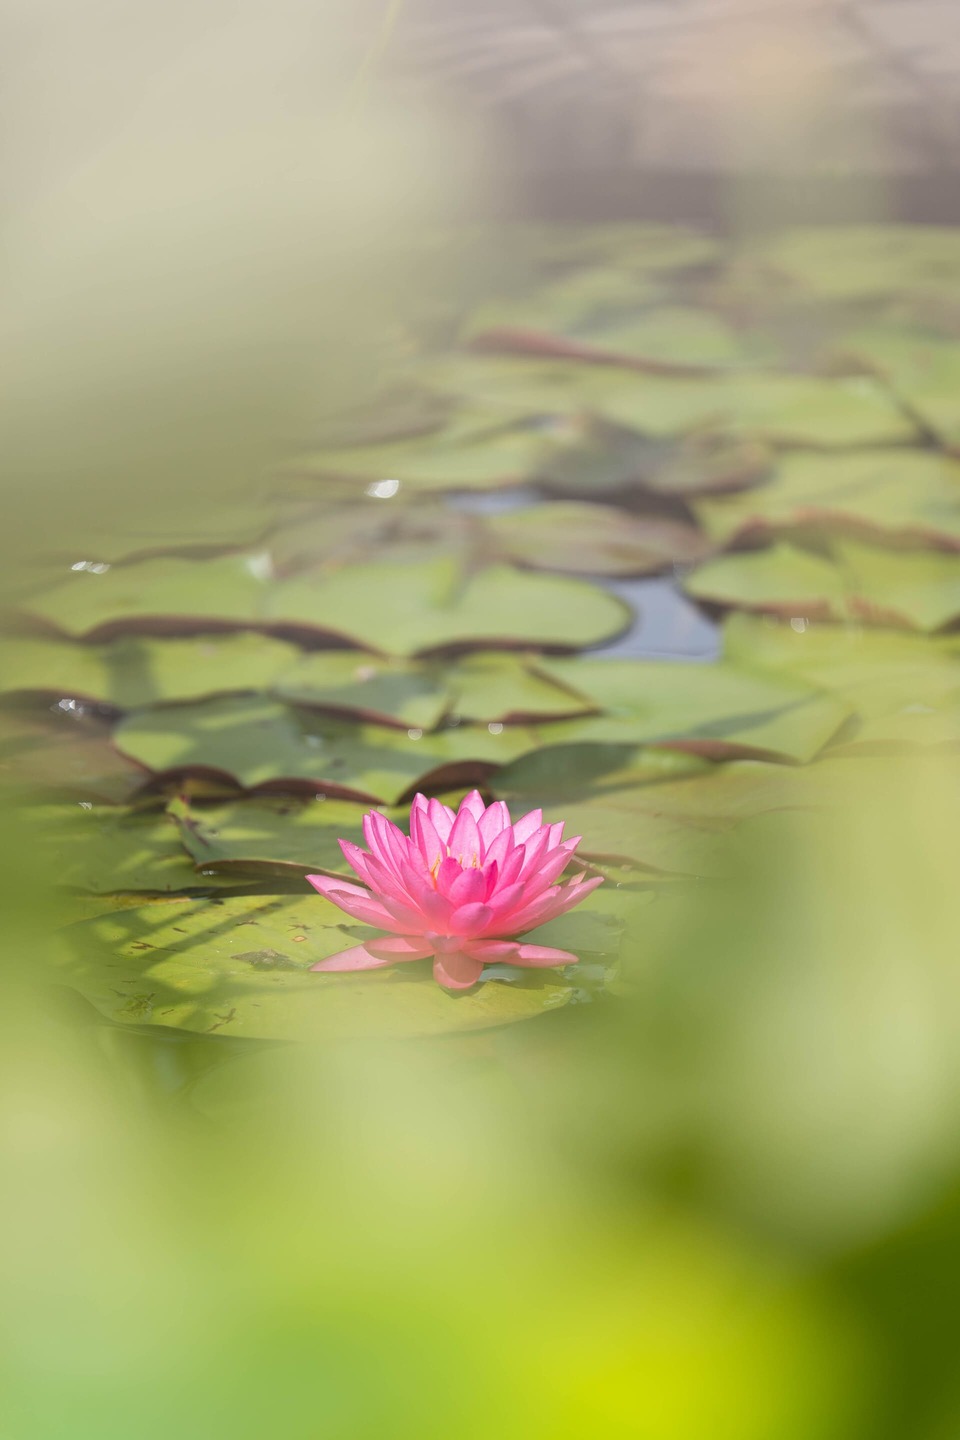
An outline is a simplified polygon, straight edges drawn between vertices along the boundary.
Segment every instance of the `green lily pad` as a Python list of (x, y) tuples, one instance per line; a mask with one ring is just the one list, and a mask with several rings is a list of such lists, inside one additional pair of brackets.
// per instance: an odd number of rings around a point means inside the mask
[(711, 759), (750, 756), (801, 763), (808, 761), (832, 738), (848, 715), (850, 708), (835, 698), (792, 679), (722, 664), (711, 665), (583, 659), (539, 662), (544, 673), (594, 699), (605, 714), (551, 726), (551, 739), (560, 744), (588, 742), (658, 745), (684, 749)]
[(266, 595), (269, 589), (269, 567), (259, 556), (229, 556), (202, 561), (173, 558), (147, 560), (134, 565), (108, 568), (103, 574), (78, 570), (57, 586), (31, 598), (24, 607), (30, 615), (47, 622), (67, 635), (104, 640), (127, 631), (170, 633), (254, 626), (263, 622)]
[(302, 576), (277, 587), (270, 602), (274, 624), (295, 627), (307, 624), (337, 632), (366, 647), (396, 655), (410, 655), (456, 645), (490, 648), (501, 644), (583, 646), (612, 636), (624, 628), (631, 616), (623, 604), (603, 590), (576, 579), (531, 574), (504, 566), (491, 566), (465, 576), (455, 562), (439, 560), (429, 565), (383, 564), (348, 567), (327, 576)]
[(491, 566), (466, 577), (455, 560), (350, 566), (324, 574), (302, 575), (283, 582), (272, 581), (257, 557), (228, 557), (204, 562), (158, 560), (97, 575), (84, 574), (29, 601), (28, 612), (72, 635), (103, 639), (127, 631), (208, 631), (219, 626), (262, 627), (344, 637), (365, 648), (401, 655), (453, 645), (587, 645), (615, 635), (629, 621), (629, 612), (620, 601), (580, 580), (531, 574), (501, 566)]
[(695, 513), (710, 535), (721, 541), (765, 536), (791, 529), (816, 526), (850, 531), (873, 532), (945, 548), (960, 549), (960, 466), (933, 452), (893, 448), (828, 455), (797, 451), (782, 456), (769, 483), (741, 494), (705, 498), (694, 503)]
[(98, 516), (98, 525), (87, 530), (72, 530), (68, 542), (51, 541), (46, 553), (73, 566), (122, 563), (165, 555), (201, 553), (206, 557), (224, 551), (252, 548), (267, 535), (275, 519), (272, 509), (255, 500), (244, 502), (233, 496), (230, 503), (214, 507), (202, 503), (188, 510), (159, 506), (136, 525), (119, 525), (109, 517)]
[(630, 575), (655, 573), (676, 564), (691, 563), (703, 558), (708, 546), (695, 528), (682, 522), (654, 516), (637, 516), (606, 506), (560, 501), (509, 512), (487, 522), (504, 556), (536, 568), (563, 571), (568, 573)]
[(901, 443), (916, 437), (916, 426), (904, 415), (880, 384), (863, 377), (829, 379), (799, 375), (753, 373), (705, 378), (684, 378), (644, 375), (625, 381), (618, 378), (592, 397), (593, 408), (602, 418), (649, 435), (668, 437), (700, 428), (782, 445), (804, 445), (833, 448), (886, 443)]
[(41, 847), (59, 884), (98, 894), (135, 891), (170, 893), (204, 889), (219, 883), (216, 877), (201, 878), (181, 842), (175, 821), (163, 812), (127, 810), (118, 807), (86, 804), (46, 805), (27, 816), (33, 843)]
[(323, 650), (309, 653), (285, 673), (272, 688), (280, 699), (369, 720), (375, 723), (430, 730), (436, 726), (450, 707), (451, 690), (438, 667), (389, 659), (350, 651)]
[(884, 377), (893, 391), (909, 411), (944, 444), (956, 452), (960, 452), (960, 342), (920, 332), (878, 328), (860, 332), (845, 339), (840, 347), (845, 356), (852, 357)]
[(216, 901), (169, 903), (99, 916), (64, 929), (55, 975), (87, 998), (105, 1018), (122, 1025), (155, 1026), (263, 1040), (328, 1041), (363, 1036), (410, 1037), (480, 1029), (526, 1019), (566, 1004), (574, 986), (554, 971), (531, 971), (519, 985), (490, 981), (463, 995), (451, 996), (433, 981), (427, 961), (358, 974), (310, 973), (310, 965), (358, 942), (356, 935), (372, 933), (364, 927), (341, 928), (342, 911), (313, 894), (294, 898), (237, 897)]
[(296, 470), (323, 476), (351, 478), (374, 484), (393, 481), (418, 490), (486, 489), (519, 484), (536, 474), (555, 447), (557, 441), (543, 430), (491, 428), (485, 432), (443, 438), (443, 434), (377, 446), (315, 452), (297, 459)]
[(725, 652), (733, 661), (745, 660), (781, 671), (827, 689), (845, 700), (856, 713), (856, 724), (848, 725), (830, 752), (860, 752), (897, 745), (940, 745), (960, 742), (960, 641), (936, 639), (852, 625), (806, 624), (796, 628), (746, 615), (732, 616), (725, 629)]
[(355, 724), (285, 706), (263, 698), (240, 698), (131, 713), (115, 730), (115, 743), (122, 752), (155, 772), (167, 774), (199, 773), (227, 777), (246, 790), (261, 786), (323, 789), (361, 799), (388, 803), (450, 771), (481, 776), (541, 743), (539, 732), (520, 726), (458, 726), (431, 734)]
[(465, 656), (445, 670), (453, 698), (453, 707), (461, 718), (475, 721), (519, 723), (573, 716), (591, 712), (593, 703), (541, 675), (533, 662), (506, 654), (478, 653)]
[(929, 289), (949, 293), (960, 285), (960, 239), (956, 232), (938, 226), (882, 225), (803, 227), (787, 230), (756, 248), (764, 262), (808, 292), (828, 300), (857, 300)]
[(761, 551), (725, 555), (707, 562), (684, 581), (685, 589), (693, 596), (719, 604), (801, 619), (853, 619), (936, 632), (960, 615), (960, 556), (934, 551), (879, 550), (849, 541), (835, 541), (830, 548), (830, 559), (783, 543)]
[(494, 332), (535, 332), (545, 336), (574, 334), (586, 324), (604, 314), (613, 314), (648, 303), (662, 294), (660, 287), (645, 277), (603, 268), (594, 270), (577, 270), (525, 294), (485, 302), (470, 315), (461, 332), (463, 340), (485, 337)]
[(299, 651), (283, 642), (260, 635), (214, 634), (177, 639), (129, 637), (98, 645), (61, 641), (45, 637), (0, 638), (0, 687), (4, 693), (38, 692), (59, 697), (79, 697), (126, 710), (171, 701), (193, 700), (215, 694), (265, 688), (296, 661)]
[(553, 357), (526, 357), (456, 353), (426, 362), (422, 370), (425, 381), (442, 393), (457, 397), (470, 408), (476, 418), (486, 413), (489, 424), (525, 421), (533, 416), (576, 417), (586, 410), (594, 394), (609, 384), (608, 378), (593, 363)]
[(237, 874), (287, 871), (294, 874), (321, 873), (333, 875), (352, 875), (337, 841), (344, 839), (364, 845), (362, 829), (363, 808), (355, 803), (316, 796), (260, 795), (213, 805), (194, 805), (179, 797), (170, 803), (167, 811), (179, 828), (181, 842), (202, 874)]
[(595, 796), (604, 790), (643, 784), (661, 784), (689, 775), (713, 771), (713, 763), (690, 753), (612, 743), (585, 742), (578, 744), (552, 744), (523, 756), (503, 767), (490, 782), (496, 796), (532, 809), (546, 798), (557, 802), (574, 797)]
[(750, 355), (749, 348), (733, 328), (712, 311), (690, 307), (672, 306), (652, 309), (635, 319), (619, 320), (581, 332), (578, 338), (582, 346), (595, 349), (598, 355), (657, 370), (703, 370), (720, 369), (744, 363)]
[(645, 222), (632, 224), (616, 223), (595, 225), (556, 224), (523, 226), (515, 232), (517, 243), (540, 262), (616, 263), (621, 267), (657, 273), (701, 267), (712, 262), (722, 253), (722, 245), (717, 239), (684, 226)]
[(86, 713), (72, 701), (64, 701), (64, 707), (50, 707), (42, 711), (0, 710), (0, 783), (9, 789), (52, 798), (121, 804), (130, 799), (149, 779), (148, 771), (120, 754), (112, 744), (109, 725), (102, 718)]

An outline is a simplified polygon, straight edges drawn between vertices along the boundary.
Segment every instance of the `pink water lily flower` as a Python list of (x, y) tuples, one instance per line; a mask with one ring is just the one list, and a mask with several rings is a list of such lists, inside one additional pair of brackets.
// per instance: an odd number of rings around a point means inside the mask
[(534, 810), (513, 823), (505, 802), (486, 806), (476, 789), (464, 798), (457, 811), (418, 793), (411, 806), (409, 837), (376, 810), (364, 816), (363, 831), (370, 853), (345, 839), (339, 842), (348, 863), (369, 888), (314, 874), (306, 877), (318, 891), (353, 918), (389, 932), (312, 965), (316, 971), (358, 971), (432, 957), (434, 978), (446, 989), (469, 989), (479, 978), (485, 963), (543, 967), (572, 964), (579, 957), (566, 951), (521, 942), (513, 938), (573, 908), (602, 882), (602, 877), (589, 879), (582, 873), (563, 885), (557, 883), (581, 837), (562, 842), (563, 823), (543, 825), (541, 810)]

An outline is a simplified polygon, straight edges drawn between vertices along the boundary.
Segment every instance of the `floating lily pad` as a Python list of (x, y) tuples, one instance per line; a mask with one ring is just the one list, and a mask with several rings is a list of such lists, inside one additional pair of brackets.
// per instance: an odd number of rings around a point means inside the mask
[(258, 557), (230, 557), (208, 561), (158, 560), (97, 575), (77, 574), (69, 583), (30, 600), (29, 611), (69, 634), (104, 639), (123, 632), (207, 631), (218, 626), (262, 627), (342, 637), (366, 648), (402, 655), (454, 645), (585, 645), (610, 637), (625, 626), (630, 614), (618, 599), (580, 580), (535, 575), (495, 565), (467, 577), (455, 560), (438, 560), (430, 564), (397, 563), (349, 566), (326, 574), (311, 574), (276, 583)]
[(955, 231), (938, 227), (887, 225), (804, 227), (787, 230), (756, 248), (764, 262), (812, 294), (831, 300), (863, 299), (919, 290), (934, 290), (948, 293), (960, 286), (960, 238)]
[(713, 771), (713, 763), (692, 754), (625, 744), (585, 742), (580, 744), (553, 744), (525, 755), (505, 766), (490, 782), (496, 796), (531, 809), (546, 798), (557, 801), (576, 796), (595, 796), (603, 790), (643, 784), (661, 784), (689, 775)]
[(371, 933), (364, 927), (341, 928), (342, 913), (317, 895), (291, 898), (236, 897), (216, 902), (187, 901), (115, 912), (73, 925), (62, 932), (57, 978), (78, 990), (107, 1018), (118, 1024), (162, 1027), (256, 1039), (307, 1041), (369, 1036), (405, 1037), (485, 1028), (529, 1018), (567, 1003), (573, 986), (555, 971), (534, 971), (517, 985), (491, 981), (462, 996), (451, 996), (432, 980), (428, 961), (357, 974), (316, 974), (309, 966), (357, 942), (356, 935)]
[(299, 651), (281, 641), (258, 635), (215, 634), (177, 639), (127, 637), (99, 645), (67, 642), (45, 637), (0, 638), (0, 685), (4, 693), (40, 692), (59, 697), (81, 698), (123, 709), (131, 709), (169, 701), (192, 700), (219, 693), (263, 689), (296, 662)]
[(696, 515), (716, 540), (752, 538), (803, 526), (879, 533), (950, 549), (960, 549), (960, 466), (931, 451), (888, 448), (829, 455), (800, 451), (782, 455), (769, 483), (741, 494), (695, 502)]
[(855, 712), (856, 720), (846, 727), (833, 751), (861, 751), (897, 745), (940, 745), (960, 742), (960, 643), (955, 639), (935, 639), (852, 625), (813, 624), (794, 627), (744, 615), (732, 616), (725, 629), (725, 652), (733, 661), (742, 660), (779, 670), (826, 689), (847, 701)]
[(880, 384), (863, 377), (829, 379), (798, 375), (756, 373), (693, 379), (646, 375), (612, 382), (592, 397), (594, 411), (612, 422), (655, 436), (673, 436), (699, 428), (730, 435), (740, 435), (781, 445), (804, 445), (834, 448), (883, 443), (900, 443), (916, 437), (916, 427), (901, 411)]
[(560, 501), (512, 511), (487, 522), (505, 556), (536, 568), (565, 571), (569, 573), (626, 575), (655, 573), (676, 564), (693, 562), (704, 557), (707, 547), (702, 536), (689, 524), (659, 517), (634, 515), (605, 506)]
[(412, 662), (394, 661), (353, 651), (324, 650), (309, 653), (283, 675), (272, 689), (282, 699), (380, 723), (431, 730), (440, 722), (451, 704), (451, 690), (438, 667)]
[(872, 548), (849, 541), (832, 543), (829, 558), (783, 543), (761, 551), (725, 555), (707, 562), (684, 581), (686, 590), (695, 597), (720, 604), (801, 619), (857, 619), (933, 632), (960, 616), (960, 556), (934, 551), (906, 551)]
[(595, 349), (599, 355), (658, 370), (712, 370), (745, 363), (751, 354), (749, 348), (733, 328), (711, 310), (673, 306), (652, 309), (633, 320), (620, 320), (581, 332), (578, 338), (581, 344)]
[(214, 509), (202, 503), (187, 510), (158, 507), (155, 512), (140, 518), (137, 524), (121, 524), (110, 517), (98, 516), (98, 524), (88, 530), (72, 530), (68, 541), (51, 542), (45, 553), (65, 561), (71, 566), (120, 563), (166, 555), (201, 553), (206, 557), (224, 551), (252, 548), (266, 536), (276, 519), (271, 508), (257, 501), (242, 502), (235, 497)]
[(175, 821), (163, 812), (127, 810), (118, 807), (86, 804), (46, 805), (26, 817), (33, 843), (40, 847), (58, 884), (102, 894), (133, 891), (172, 893), (208, 888), (221, 882), (215, 877), (200, 877), (181, 841)]
[(543, 672), (593, 698), (605, 714), (552, 726), (552, 738), (558, 743), (601, 742), (605, 743), (669, 745), (711, 758), (751, 756), (803, 763), (814, 757), (839, 729), (850, 709), (833, 697), (796, 681), (723, 664), (711, 665), (583, 659), (540, 662)]
[(877, 328), (848, 337), (840, 345), (843, 354), (854, 358), (882, 375), (900, 400), (943, 444), (960, 453), (960, 341), (917, 332)]
[(121, 804), (131, 798), (149, 780), (148, 772), (116, 750), (110, 738), (110, 728), (103, 718), (88, 713), (71, 700), (44, 710), (0, 710), (0, 782), (9, 789), (78, 801), (82, 800)]
[(458, 726), (431, 734), (355, 724), (258, 698), (238, 698), (190, 706), (134, 712), (118, 725), (114, 739), (121, 752), (162, 775), (196, 772), (229, 778), (245, 790), (262, 786), (324, 789), (366, 800), (394, 803), (408, 792), (448, 773), (482, 776), (540, 743), (539, 732), (520, 726)]
[(543, 676), (536, 668), (532, 658), (528, 661), (511, 655), (479, 653), (465, 656), (445, 671), (452, 695), (454, 709), (460, 717), (468, 720), (518, 723), (590, 713), (593, 703)]
[(298, 470), (323, 476), (352, 478), (369, 483), (392, 481), (420, 490), (452, 490), (517, 485), (536, 473), (555, 447), (555, 441), (548, 432), (526, 428), (510, 429), (494, 428), (484, 432), (444, 438), (443, 434), (377, 446), (319, 452), (301, 457), (295, 464)]
[(605, 268), (593, 270), (577, 270), (525, 294), (486, 302), (476, 309), (464, 324), (461, 337), (467, 340), (503, 331), (515, 333), (534, 332), (545, 336), (575, 334), (593, 319), (646, 304), (660, 296), (662, 289), (645, 277)]
[(262, 622), (270, 577), (269, 560), (259, 556), (229, 556), (202, 561), (173, 558), (148, 560), (131, 566), (111, 567), (103, 573), (80, 570), (55, 587), (31, 598), (24, 608), (33, 616), (48, 622), (67, 635), (103, 639), (128, 631), (170, 633), (254, 626)]
[(196, 805), (179, 798), (170, 803), (167, 811), (179, 828), (181, 842), (202, 874), (262, 874), (265, 870), (303, 875), (310, 873), (352, 875), (338, 843), (341, 838), (364, 845), (362, 830), (363, 807), (356, 803), (314, 796), (264, 795), (213, 805)]
[(494, 647), (498, 644), (584, 646), (612, 636), (625, 627), (631, 615), (622, 603), (604, 591), (579, 580), (530, 574), (504, 566), (492, 566), (465, 576), (455, 562), (439, 560), (429, 565), (386, 564), (348, 567), (327, 576), (302, 576), (276, 588), (270, 603), (273, 623), (298, 627), (306, 623), (337, 632), (366, 647), (397, 655), (410, 655), (452, 646)]

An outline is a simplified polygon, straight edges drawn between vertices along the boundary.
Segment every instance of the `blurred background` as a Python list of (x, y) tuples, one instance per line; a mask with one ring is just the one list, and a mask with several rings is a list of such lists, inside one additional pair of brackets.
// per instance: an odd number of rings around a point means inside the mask
[[(135, 6), (5, 0), (3, 27), (1, 1432), (12, 1440), (184, 1437), (643, 1437), (643, 1440), (950, 1440), (960, 1434), (960, 1386), (954, 1364), (960, 1234), (960, 1029), (956, 882), (960, 19), (952, 0), (279, 0)], [(585, 852), (606, 883), (584, 929), (583, 979), (525, 991), (515, 976), (479, 988), (514, 1000), (427, 1000), (408, 1023), (362, 1000), (313, 1036), (279, 1028), (231, 1035), (223, 1010), (178, 1025), (108, 967), (174, 906), (251, 905), (305, 895), (303, 852), (288, 843), (286, 799), (400, 809), (420, 785), (456, 797), (476, 778), (520, 813), (541, 802), (585, 835)], [(219, 688), (142, 688), (127, 650), (86, 667), (93, 645), (217, 631), (239, 613), (205, 580), (149, 592), (123, 580), (139, 564), (215, 565), (238, 552), (254, 580), (328, 584), (353, 563), (365, 578), (307, 616), (328, 638), (306, 641), (285, 608), (256, 611), (272, 642), (382, 652), (450, 678), (463, 648), (491, 637), (460, 619), (439, 638), (390, 642), (417, 608), (393, 562), (424, 572), (448, 558), (468, 580), (494, 556), (519, 574), (553, 576), (566, 592), (513, 592), (505, 611), (553, 616), (542, 632), (519, 629), (509, 653), (535, 651), (521, 700), (466, 717), (481, 722), (483, 753), (448, 747), (378, 789), (366, 750), (351, 770), (288, 769), (274, 713), (243, 720), (262, 736), (239, 757), (203, 748), (177, 708)], [(824, 390), (763, 419), (727, 398), (738, 480), (713, 488), (716, 405), (702, 396), (690, 447), (660, 420), (683, 386), (758, 374), (811, 377), (875, 408), (837, 419)], [(858, 487), (832, 476), (813, 500), (797, 479), (782, 509), (724, 510), (728, 487), (783, 484), (783, 452), (894, 454), (890, 497), (851, 500)], [(796, 688), (774, 700), (719, 700), (694, 688), (637, 717), (665, 667), (713, 673), (714, 661)], [(264, 782), (272, 850), (220, 815), (222, 852), (211, 870), (190, 845), (212, 810), (245, 804)], [(542, 401), (560, 359), (628, 349), (632, 378), (601, 362), (567, 408)], [(520, 465), (456, 448), (502, 426), (561, 448)], [(534, 528), (532, 562), (509, 516), (535, 501), (601, 508), (569, 514), (560, 541)], [(559, 758), (532, 764), (547, 727), (507, 752), (491, 750), (535, 710), (558, 729)], [(610, 337), (621, 312), (666, 309), (642, 340)], [(377, 704), (397, 723), (402, 767), (432, 725)], [(220, 689), (260, 691), (245, 651)], [(592, 690), (570, 666), (634, 667)], [(843, 527), (887, 567), (875, 586)], [(405, 520), (369, 525), (401, 486)], [(773, 555), (776, 574), (710, 568)], [(603, 526), (640, 528), (625, 560)], [(690, 320), (719, 313), (735, 343)], [(809, 625), (824, 652), (796, 660)]]

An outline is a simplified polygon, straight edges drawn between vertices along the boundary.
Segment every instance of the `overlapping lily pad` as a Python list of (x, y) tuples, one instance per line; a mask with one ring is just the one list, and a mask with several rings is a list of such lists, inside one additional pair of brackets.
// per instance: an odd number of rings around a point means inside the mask
[(368, 484), (395, 481), (418, 490), (451, 490), (498, 487), (519, 484), (537, 473), (555, 448), (555, 438), (546, 430), (521, 427), (502, 428), (492, 423), (489, 429), (467, 434), (438, 435), (368, 447), (322, 451), (300, 457), (295, 468), (306, 473), (357, 480)]
[(907, 409), (945, 445), (960, 454), (960, 341), (933, 335), (890, 328), (861, 331), (845, 339), (840, 347), (845, 356), (850, 356), (883, 376)]
[(748, 661), (795, 676), (844, 698), (854, 711), (855, 719), (847, 726), (833, 752), (875, 750), (901, 745), (939, 745), (960, 743), (960, 643), (955, 638), (935, 639), (852, 625), (811, 624), (795, 628), (745, 615), (732, 616), (725, 630), (725, 652), (735, 661)]
[(503, 566), (492, 566), (467, 575), (454, 558), (425, 564), (399, 563), (351, 566), (276, 582), (260, 556), (193, 562), (175, 559), (151, 561), (98, 575), (78, 573), (69, 582), (30, 600), (27, 611), (72, 636), (105, 639), (121, 633), (204, 631), (217, 627), (256, 627), (336, 636), (371, 650), (404, 655), (456, 645), (491, 646), (506, 644), (581, 646), (615, 635), (629, 620), (629, 611), (613, 596), (580, 580), (531, 574)]
[(482, 776), (542, 742), (538, 731), (522, 726), (456, 726), (430, 734), (357, 724), (287, 706), (261, 697), (209, 701), (205, 704), (133, 712), (115, 730), (115, 742), (123, 754), (162, 775), (193, 774), (231, 780), (244, 789), (263, 787), (324, 790), (375, 802), (394, 803), (414, 788)]
[(720, 541), (752, 538), (797, 528), (821, 528), (878, 533), (950, 549), (960, 549), (960, 465), (932, 451), (897, 448), (866, 450), (828, 455), (803, 450), (782, 455), (769, 483), (739, 494), (695, 501), (695, 512), (710, 534)]
[(37, 709), (0, 709), (0, 780), (8, 790), (52, 798), (121, 804), (131, 798), (149, 779), (148, 771), (118, 752), (111, 742), (110, 729), (103, 717), (87, 713), (72, 700), (64, 700), (63, 704)]
[(509, 654), (485, 653), (464, 656), (455, 662), (402, 661), (351, 652), (325, 650), (308, 653), (272, 689), (282, 699), (405, 729), (433, 730), (448, 713), (463, 719), (499, 722), (568, 716), (589, 711), (591, 705), (539, 675), (522, 657)]
[(534, 567), (571, 573), (625, 575), (655, 573), (676, 564), (690, 563), (704, 558), (707, 548), (702, 536), (691, 526), (675, 519), (627, 514), (607, 506), (558, 501), (551, 504), (516, 510), (487, 522), (501, 550), (511, 558)]
[(268, 556), (228, 556), (200, 561), (178, 558), (151, 559), (134, 565), (108, 568), (105, 572), (76, 571), (61, 583), (31, 598), (24, 607), (29, 615), (48, 623), (68, 636), (107, 639), (123, 633), (185, 633), (223, 628), (249, 627), (264, 623), (270, 573)]
[(668, 437), (699, 429), (730, 435), (739, 435), (780, 445), (835, 448), (884, 443), (896, 445), (917, 437), (917, 428), (880, 384), (867, 377), (826, 378), (757, 372), (748, 374), (691, 379), (641, 375), (609, 385), (592, 396), (593, 409), (604, 418), (647, 435)]
[(264, 688), (296, 663), (299, 653), (293, 646), (265, 636), (237, 634), (212, 634), (187, 638), (124, 637), (105, 644), (84, 644), (36, 636), (0, 639), (0, 687), (3, 693), (32, 692), (50, 696), (79, 698), (127, 710), (165, 702), (192, 700), (215, 694)]
[(711, 758), (751, 756), (794, 762), (807, 762), (833, 737), (847, 716), (850, 708), (834, 697), (795, 680), (724, 664), (710, 665), (582, 659), (540, 662), (544, 673), (592, 697), (604, 714), (552, 727), (556, 743), (594, 741), (606, 743), (667, 745)]
[(786, 230), (756, 248), (765, 263), (808, 293), (833, 301), (858, 300), (919, 291), (949, 292), (960, 286), (960, 239), (955, 231), (933, 226), (884, 224), (794, 228)]
[(336, 1040), (359, 1036), (415, 1036), (484, 1028), (529, 1018), (567, 1003), (574, 984), (555, 971), (534, 971), (519, 984), (491, 981), (462, 996), (451, 996), (431, 980), (428, 961), (359, 974), (311, 974), (309, 966), (371, 933), (366, 927), (341, 927), (342, 912), (313, 894), (275, 900), (251, 897), (171, 903), (115, 912), (76, 924), (64, 930), (56, 977), (80, 991), (106, 1018), (121, 1025), (160, 1026), (199, 1033), (272, 1040)]
[(181, 843), (203, 875), (261, 875), (266, 872), (302, 875), (312, 873), (351, 875), (338, 843), (341, 838), (363, 845), (362, 822), (364, 808), (356, 803), (319, 796), (264, 795), (199, 806), (178, 797), (167, 806), (170, 819), (178, 825)]
[(468, 340), (503, 332), (518, 334), (533, 332), (544, 336), (576, 334), (594, 318), (635, 308), (660, 297), (661, 289), (650, 279), (610, 268), (575, 270), (535, 289), (518, 295), (485, 302), (470, 315), (462, 330), (462, 338)]
[(960, 555), (939, 552), (874, 548), (849, 541), (833, 541), (826, 555), (783, 543), (764, 550), (725, 555), (707, 562), (685, 580), (685, 589), (695, 597), (724, 605), (800, 619), (854, 619), (933, 632), (951, 623), (960, 613)]
[(413, 655), (453, 646), (494, 647), (500, 644), (577, 647), (598, 642), (623, 630), (631, 617), (624, 604), (605, 592), (580, 580), (556, 576), (535, 575), (503, 566), (490, 566), (468, 575), (453, 561), (439, 560), (429, 565), (386, 564), (349, 567), (326, 576), (304, 575), (275, 588), (270, 601), (272, 624), (295, 628), (307, 624), (337, 632), (370, 649), (397, 655)]
[(138, 891), (166, 894), (209, 888), (221, 883), (215, 876), (200, 877), (182, 842), (174, 819), (160, 811), (137, 811), (107, 805), (73, 804), (46, 805), (26, 817), (32, 844), (38, 845), (57, 884), (99, 894)]

